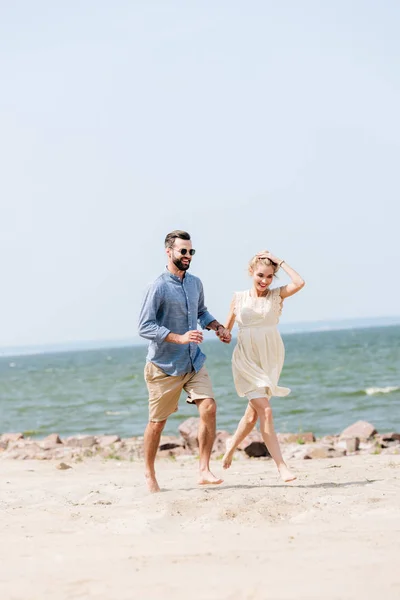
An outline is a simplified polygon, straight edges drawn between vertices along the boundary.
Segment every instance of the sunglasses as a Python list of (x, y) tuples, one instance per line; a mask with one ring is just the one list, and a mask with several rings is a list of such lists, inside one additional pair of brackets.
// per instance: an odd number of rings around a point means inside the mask
[(195, 249), (191, 249), (189, 250), (185, 248), (179, 250), (174, 248), (174, 250), (175, 250), (181, 254), (183, 256), (189, 253), (190, 256), (192, 256), (194, 255), (196, 251)]

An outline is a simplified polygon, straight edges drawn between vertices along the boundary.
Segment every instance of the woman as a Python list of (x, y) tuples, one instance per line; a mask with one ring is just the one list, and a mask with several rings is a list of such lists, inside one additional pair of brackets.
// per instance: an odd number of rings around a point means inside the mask
[[(259, 418), (262, 437), (277, 466), (282, 480), (286, 482), (296, 479), (284, 462), (277, 437), (274, 429), (272, 411), (269, 399), (273, 396), (287, 396), (291, 389), (277, 386), (284, 360), (284, 346), (277, 327), (282, 308), (283, 299), (293, 295), (303, 288), (305, 283), (299, 274), (284, 261), (278, 258), (268, 251), (263, 251), (253, 257), (249, 264), (249, 273), (253, 280), (253, 285), (250, 291), (236, 292), (232, 301), (226, 327), (231, 331), (236, 320), (239, 328), (237, 342), (232, 358), (232, 365), (234, 381), (237, 392), (240, 397), (248, 397), (248, 405), (233, 437), (227, 442), (227, 449), (223, 459), (223, 468), (229, 468), (236, 448), (251, 431)], [(270, 290), (270, 285), (280, 267), (291, 277), (291, 282), (287, 285)]]

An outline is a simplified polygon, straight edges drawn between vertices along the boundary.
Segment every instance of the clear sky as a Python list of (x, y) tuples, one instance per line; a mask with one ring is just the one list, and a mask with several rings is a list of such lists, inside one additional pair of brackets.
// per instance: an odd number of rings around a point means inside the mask
[(18, 0), (0, 3), (0, 163), (0, 261), (1, 267), (0, 346), (37, 344), (69, 341), (129, 338), (137, 334), (137, 317), (144, 288), (165, 266), (163, 240), (167, 232), (178, 227), (190, 231), (197, 252), (191, 271), (203, 279), (208, 307), (219, 320), (225, 319), (232, 293), (249, 285), (245, 265), (256, 251), (268, 248), (298, 270), (308, 283), (299, 295), (287, 300), (282, 322), (399, 315), (400, 129), (400, 3), (395, 0), (273, 1), (75, 0), (62, 3), (51, 0)]

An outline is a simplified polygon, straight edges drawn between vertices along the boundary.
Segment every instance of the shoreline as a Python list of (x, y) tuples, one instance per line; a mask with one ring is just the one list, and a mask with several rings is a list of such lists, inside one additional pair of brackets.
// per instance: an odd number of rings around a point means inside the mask
[[(117, 435), (79, 435), (62, 438), (56, 433), (51, 434), (42, 439), (26, 437), (21, 433), (3, 433), (0, 437), (0, 459), (29, 460), (59, 460), (80, 461), (94, 458), (135, 461), (143, 459), (143, 436), (123, 438)], [(318, 438), (311, 432), (285, 433), (277, 434), (284, 458), (286, 461), (329, 458), (340, 458), (348, 456), (383, 455), (400, 455), (400, 433), (393, 432), (379, 433), (372, 424), (365, 421), (357, 421), (338, 434), (325, 436)], [(199, 418), (191, 417), (179, 425), (179, 436), (162, 435), (157, 457), (173, 459), (193, 457), (198, 455), (198, 442), (197, 435)], [(235, 460), (250, 458), (271, 458), (258, 429), (254, 429), (239, 446), (235, 454)], [(216, 436), (211, 457), (215, 460), (221, 459), (226, 449), (226, 442), (232, 437), (230, 432), (218, 430)]]

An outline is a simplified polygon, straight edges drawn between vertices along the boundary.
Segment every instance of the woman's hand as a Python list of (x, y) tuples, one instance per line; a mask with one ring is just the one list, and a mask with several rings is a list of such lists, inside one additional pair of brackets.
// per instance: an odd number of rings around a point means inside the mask
[(226, 328), (222, 326), (221, 326), (216, 330), (216, 334), (222, 342), (226, 343), (230, 343), (231, 339), (231, 335), (230, 331)]
[(263, 259), (267, 258), (268, 259), (279, 267), (282, 267), (283, 271), (291, 278), (291, 283), (288, 284), (279, 288), (280, 290), (280, 295), (282, 299), (289, 297), (296, 293), (304, 287), (305, 283), (301, 276), (291, 267), (283, 260), (277, 257), (273, 254), (267, 250), (257, 253), (257, 258)]
[(257, 258), (265, 259), (269, 259), (272, 262), (278, 265), (282, 262), (282, 260), (274, 255), (270, 252), (267, 250), (265, 250), (256, 254)]

